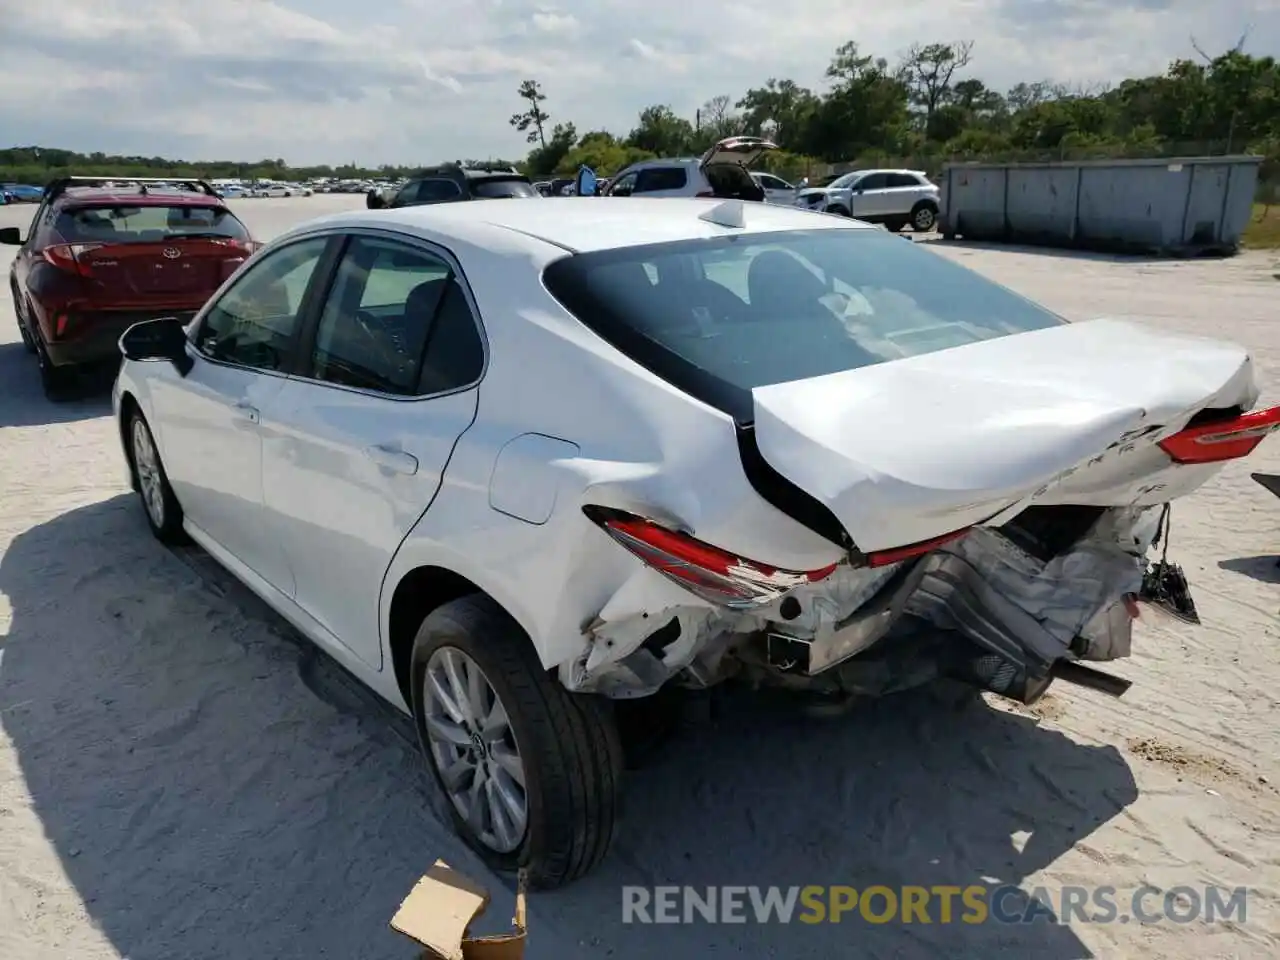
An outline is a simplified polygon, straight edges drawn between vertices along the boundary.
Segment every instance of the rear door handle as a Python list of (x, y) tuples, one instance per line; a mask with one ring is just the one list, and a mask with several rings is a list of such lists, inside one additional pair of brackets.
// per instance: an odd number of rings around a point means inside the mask
[(365, 449), (365, 455), (382, 469), (400, 474), (412, 476), (417, 473), (419, 466), (418, 459), (412, 455), (388, 444), (370, 446)]
[(238, 416), (247, 421), (253, 424), (259, 423), (259, 410), (246, 402), (238, 402), (233, 405), (233, 409)]

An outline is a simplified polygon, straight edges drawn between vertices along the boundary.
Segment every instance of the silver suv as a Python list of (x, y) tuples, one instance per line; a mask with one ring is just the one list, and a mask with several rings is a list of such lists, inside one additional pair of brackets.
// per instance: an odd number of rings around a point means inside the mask
[(796, 206), (882, 224), (892, 231), (898, 231), (910, 224), (915, 232), (929, 232), (935, 228), (939, 213), (940, 190), (922, 171), (902, 169), (877, 169), (849, 172), (823, 186), (802, 189), (796, 197)]
[(772, 142), (754, 137), (738, 136), (719, 141), (700, 158), (680, 158), (642, 161), (625, 168), (617, 174), (603, 193), (606, 197), (642, 196), (655, 198), (678, 197), (713, 197), (759, 201), (766, 200), (765, 190), (752, 178), (749, 168), (766, 151), (779, 149)]

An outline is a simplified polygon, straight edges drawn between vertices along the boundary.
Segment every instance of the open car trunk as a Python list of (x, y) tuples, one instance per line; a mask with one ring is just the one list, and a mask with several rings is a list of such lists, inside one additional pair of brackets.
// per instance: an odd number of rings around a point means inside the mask
[(767, 140), (746, 136), (726, 138), (713, 145), (702, 157), (700, 162), (702, 171), (717, 198), (762, 201), (766, 198), (765, 192), (750, 175), (749, 168), (761, 155), (770, 150), (776, 150), (778, 146)]

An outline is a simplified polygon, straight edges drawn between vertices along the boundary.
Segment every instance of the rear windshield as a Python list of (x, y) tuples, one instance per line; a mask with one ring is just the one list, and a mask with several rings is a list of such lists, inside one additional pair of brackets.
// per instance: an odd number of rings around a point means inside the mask
[(114, 205), (93, 205), (68, 208), (59, 215), (54, 230), (68, 242), (90, 241), (145, 242), (180, 239), (186, 236), (213, 236), (239, 240), (249, 240), (250, 236), (243, 224), (226, 208), (184, 205), (171, 206), (157, 205), (134, 206)]
[(471, 183), (471, 192), (474, 197), (485, 199), (508, 198), (530, 198), (540, 196), (530, 181), (514, 180), (479, 180)]
[(633, 247), (563, 257), (544, 270), (546, 289), (589, 328), (665, 380), (747, 424), (753, 419), (751, 391), (754, 387), (814, 377), (1065, 323), (1063, 319), (1007, 289), (896, 234), (870, 229), (828, 229), (733, 236)]

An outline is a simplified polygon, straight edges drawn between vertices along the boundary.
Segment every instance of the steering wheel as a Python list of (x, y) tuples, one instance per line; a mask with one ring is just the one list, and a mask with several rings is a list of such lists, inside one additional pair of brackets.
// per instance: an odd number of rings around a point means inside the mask
[(400, 351), (389, 346), (387, 338), (376, 331), (381, 325), (381, 321), (369, 311), (358, 310), (355, 315), (356, 326), (370, 344), (379, 361), (386, 369), (404, 373), (406, 359)]

